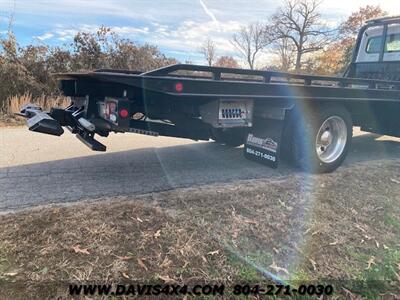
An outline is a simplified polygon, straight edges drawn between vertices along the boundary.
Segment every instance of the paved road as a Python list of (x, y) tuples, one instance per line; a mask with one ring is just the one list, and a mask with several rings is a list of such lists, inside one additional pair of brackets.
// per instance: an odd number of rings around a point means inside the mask
[[(109, 153), (95, 153), (90, 151), (68, 132), (59, 138), (30, 132), (25, 128), (2, 128), (0, 132), (0, 210), (14, 209), (42, 204), (74, 201), (86, 198), (144, 193), (182, 187), (229, 181), (240, 179), (269, 178), (273, 179), (298, 171), (286, 165), (281, 165), (277, 171), (245, 159), (242, 154), (243, 148), (232, 149), (210, 142), (195, 142), (188, 140), (158, 137), (150, 137), (133, 134), (113, 134), (107, 139), (102, 140), (108, 147)], [(400, 153), (400, 139), (364, 134), (355, 136), (351, 152), (343, 166), (347, 168), (358, 162), (367, 163), (371, 160), (386, 158), (397, 159)]]

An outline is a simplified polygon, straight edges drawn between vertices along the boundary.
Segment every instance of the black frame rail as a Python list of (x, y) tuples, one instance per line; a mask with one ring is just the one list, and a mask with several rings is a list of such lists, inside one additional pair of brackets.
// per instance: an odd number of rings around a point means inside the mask
[[(208, 79), (220, 81), (227, 80), (231, 80), (252, 82), (301, 84), (300, 80), (304, 85), (309, 86), (313, 85), (318, 86), (324, 85), (328, 86), (349, 87), (352, 85), (361, 85), (371, 89), (400, 90), (400, 81), (390, 81), (375, 79), (352, 78), (311, 75), (274, 71), (255, 70), (234, 68), (214, 67), (186, 64), (175, 64), (140, 74), (140, 76), (147, 77), (156, 77), (161, 76), (194, 79)], [(250, 78), (245, 78), (223, 77), (223, 74), (246, 76), (255, 76), (263, 78), (259, 80)], [(197, 75), (173, 74), (180, 71), (195, 72), (203, 72)], [(205, 76), (204, 73), (211, 73), (211, 76)], [(286, 79), (286, 81), (282, 81), (282, 79)]]

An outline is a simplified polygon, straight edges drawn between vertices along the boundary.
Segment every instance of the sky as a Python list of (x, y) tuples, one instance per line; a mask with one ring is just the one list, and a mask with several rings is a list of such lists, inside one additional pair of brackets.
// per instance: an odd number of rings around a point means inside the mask
[[(46, 43), (52, 45), (58, 45), (69, 44), (76, 32), (83, 30), (88, 31), (94, 31), (102, 25), (110, 27), (122, 37), (131, 39), (139, 43), (150, 43), (158, 46), (165, 55), (176, 58), (181, 61), (191, 61), (197, 63), (205, 63), (198, 50), (207, 38), (214, 40), (217, 46), (217, 54), (237, 56), (237, 52), (229, 41), (233, 33), (242, 26), (252, 22), (266, 22), (280, 5), (280, 0), (0, 0), (0, 34), (6, 34), (10, 15), (13, 15), (13, 28), (18, 40), (22, 45)], [(334, 26), (338, 24), (361, 6), (370, 5), (379, 5), (391, 15), (400, 15), (400, 0), (325, 0), (321, 2), (320, 11), (326, 23)]]

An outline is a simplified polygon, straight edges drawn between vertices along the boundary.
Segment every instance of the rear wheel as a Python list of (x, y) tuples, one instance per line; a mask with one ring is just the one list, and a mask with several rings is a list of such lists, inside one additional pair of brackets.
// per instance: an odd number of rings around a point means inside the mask
[(212, 131), (212, 136), (211, 138), (217, 143), (232, 147), (236, 147), (240, 146), (245, 143), (246, 133), (246, 131), (242, 129), (244, 128), (230, 129), (225, 129), (225, 130), (213, 128)]
[(293, 129), (292, 154), (295, 163), (303, 169), (310, 172), (321, 173), (331, 172), (341, 165), (347, 154), (352, 138), (352, 121), (349, 113), (343, 106), (321, 106), (313, 116), (308, 116), (308, 119), (303, 121), (301, 125), (297, 126)]

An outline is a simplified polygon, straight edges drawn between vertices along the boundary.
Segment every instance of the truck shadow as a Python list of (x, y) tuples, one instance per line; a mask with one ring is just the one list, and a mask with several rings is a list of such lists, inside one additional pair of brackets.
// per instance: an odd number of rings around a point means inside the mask
[[(140, 194), (191, 186), (264, 178), (275, 180), (289, 174), (299, 174), (298, 170), (285, 163), (281, 164), (278, 169), (273, 169), (248, 160), (243, 157), (243, 148), (230, 148), (209, 142), (159, 148), (147, 148), (68, 159), (4, 168), (0, 168), (0, 210), (17, 208), (49, 203), (74, 201), (86, 198), (93, 198), (109, 196)], [(400, 142), (395, 140), (380, 140), (378, 135), (366, 134), (354, 137), (352, 147), (343, 167), (347, 168), (356, 163), (382, 159), (397, 159), (400, 152)]]

